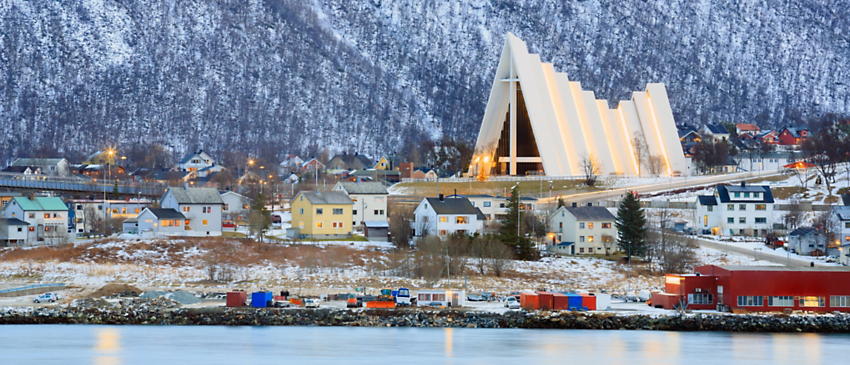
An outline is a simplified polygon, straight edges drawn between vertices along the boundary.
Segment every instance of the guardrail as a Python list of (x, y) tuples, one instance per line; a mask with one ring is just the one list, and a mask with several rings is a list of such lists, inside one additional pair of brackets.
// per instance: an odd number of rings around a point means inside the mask
[(7, 297), (27, 295), (46, 292), (54, 288), (61, 288), (65, 287), (65, 283), (53, 283), (51, 284), (37, 284), (23, 287), (1, 290), (0, 291), (0, 297)]
[(49, 176), (41, 175), (29, 175), (6, 173), (0, 173), (0, 187), (24, 189), (51, 190), (55, 190), (85, 192), (111, 193), (115, 188), (116, 181), (118, 182), (117, 190), (121, 194), (130, 195), (161, 196), (167, 188), (167, 185), (113, 180), (87, 181), (81, 179)]

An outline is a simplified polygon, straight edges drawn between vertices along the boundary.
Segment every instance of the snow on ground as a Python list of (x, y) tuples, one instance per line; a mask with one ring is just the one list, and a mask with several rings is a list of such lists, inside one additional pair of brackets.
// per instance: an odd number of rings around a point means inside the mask
[(788, 252), (783, 248), (772, 249), (766, 246), (763, 239), (748, 237), (736, 236), (730, 237), (708, 236), (700, 236), (701, 239), (712, 240), (716, 241), (722, 244), (728, 244), (732, 247), (746, 248), (754, 253), (749, 258), (762, 255), (769, 255), (773, 257), (796, 259), (810, 261), (816, 261), (819, 265), (840, 266), (840, 264), (834, 263), (825, 263), (825, 257), (804, 256)]

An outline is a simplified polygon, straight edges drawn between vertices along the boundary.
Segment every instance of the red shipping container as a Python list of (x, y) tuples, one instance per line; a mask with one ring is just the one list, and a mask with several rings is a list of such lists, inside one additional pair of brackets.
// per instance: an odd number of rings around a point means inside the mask
[(539, 309), (544, 310), (549, 310), (554, 309), (553, 300), (553, 293), (547, 292), (537, 291), (535, 292), (539, 297), (538, 303), (539, 305)]
[(524, 292), (520, 294), (520, 304), (523, 309), (531, 310), (535, 310), (539, 309), (539, 296), (534, 293), (528, 293)]
[(582, 306), (587, 308), (588, 310), (593, 311), (597, 310), (596, 301), (596, 297), (590, 294), (581, 293), (582, 299)]
[(238, 307), (245, 306), (247, 301), (247, 292), (239, 290), (241, 291), (234, 291), (226, 293), (226, 307)]
[(568, 310), (568, 301), (569, 297), (563, 294), (559, 293), (553, 293), (553, 309), (556, 310)]

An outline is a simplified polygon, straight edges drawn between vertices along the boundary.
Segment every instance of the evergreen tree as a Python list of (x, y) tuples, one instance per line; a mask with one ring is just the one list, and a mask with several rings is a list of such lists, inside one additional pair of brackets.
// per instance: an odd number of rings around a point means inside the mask
[(618, 230), (618, 244), (621, 250), (630, 255), (641, 256), (646, 256), (646, 245), (647, 229), (646, 225), (647, 221), (643, 210), (640, 205), (640, 200), (633, 194), (629, 192), (626, 197), (622, 200), (618, 208), (617, 216), (615, 225)]
[(556, 209), (561, 207), (565, 207), (565, 203), (563, 199), (563, 197), (559, 197)]
[(523, 235), (518, 234), (523, 231), (523, 214), (520, 209), (519, 192), (515, 186), (512, 190), (510, 199), (506, 207), (508, 210), (505, 218), (501, 220), (501, 226), (499, 236), (502, 242), (511, 247), (514, 248), (514, 252), (517, 259), (526, 260), (532, 260), (535, 256), (532, 241)]
[(250, 205), (249, 221), (250, 233), (258, 238), (262, 243), (265, 232), (271, 227), (271, 214), (265, 206), (265, 199), (261, 191)]
[(112, 199), (115, 200), (119, 200), (120, 198), (118, 186), (118, 182), (117, 179), (114, 183), (112, 194)]

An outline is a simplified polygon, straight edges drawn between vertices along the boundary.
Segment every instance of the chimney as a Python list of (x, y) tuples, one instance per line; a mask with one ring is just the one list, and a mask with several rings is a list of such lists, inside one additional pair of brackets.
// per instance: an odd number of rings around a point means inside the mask
[(573, 208), (576, 208), (577, 207), (577, 203), (574, 202), (571, 204)]
[(741, 187), (745, 187), (746, 186), (746, 182), (745, 181), (741, 181)]
[(588, 202), (590, 203), (587, 203), (587, 206), (590, 207), (592, 206), (592, 203)]
[(443, 194), (439, 194), (439, 199), (440, 201), (444, 201), (444, 196)]
[(32, 192), (31, 191), (28, 195), (28, 199), (31, 201), (35, 200), (34, 199), (34, 193)]

